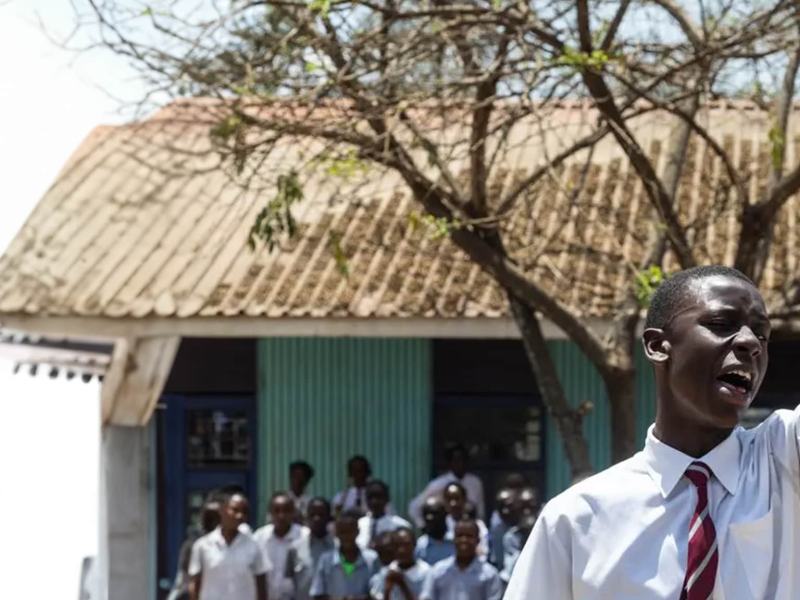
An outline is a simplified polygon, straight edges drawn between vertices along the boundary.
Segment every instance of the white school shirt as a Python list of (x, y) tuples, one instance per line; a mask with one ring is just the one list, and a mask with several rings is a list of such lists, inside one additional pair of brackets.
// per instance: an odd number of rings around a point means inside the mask
[(251, 535), (239, 532), (229, 546), (225, 540), (218, 526), (214, 531), (199, 538), (192, 547), (189, 570), (191, 577), (202, 573), (200, 600), (256, 600), (255, 576), (264, 574), (270, 569), (261, 550)]
[[(411, 528), (410, 523), (404, 519), (395, 515), (386, 514), (376, 520), (369, 514), (360, 518), (358, 522), (358, 526), (359, 532), (356, 541), (360, 548), (368, 548), (370, 544), (373, 540), (372, 535), (376, 537), (381, 534), (388, 531), (394, 531), (403, 527)], [(375, 524), (373, 533), (373, 521)]]
[(268, 597), (272, 600), (292, 600), (295, 595), (294, 577), (287, 577), (287, 556), (294, 544), (310, 534), (309, 529), (294, 523), (284, 537), (280, 537), (275, 534), (273, 524), (268, 524), (255, 531), (254, 538), (265, 555), (265, 559), (270, 565), (270, 571), (267, 579), (268, 583)]
[(720, 556), (713, 600), (787, 600), (800, 598), (800, 436), (800, 407), (794, 411), (779, 410), (752, 431), (737, 427), (728, 438), (702, 458), (694, 459), (659, 441), (650, 427), (644, 449), (631, 458), (573, 486), (546, 504), (516, 564), (504, 600), (523, 600), (536, 590), (547, 590), (547, 598), (559, 599), (672, 600), (679, 598), (686, 571), (689, 522), (696, 508), (697, 490), (683, 475), (693, 460), (703, 461), (714, 472), (709, 484), (709, 510), (715, 526)]
[(467, 499), (475, 505), (478, 519), (483, 519), (485, 512), (484, 494), (482, 481), (479, 477), (471, 473), (465, 473), (464, 478), (459, 478), (450, 470), (429, 482), (422, 492), (412, 499), (409, 505), (409, 515), (419, 527), (424, 526), (424, 520), (422, 516), (422, 506), (427, 499), (432, 496), (441, 495), (447, 485), (453, 482), (458, 482), (466, 489)]
[[(366, 502), (366, 486), (362, 488), (351, 486), (339, 492), (332, 499), (331, 504), (334, 510), (339, 507), (342, 512), (352, 509), (360, 510), (363, 514), (369, 511)], [(387, 503), (385, 510), (386, 514), (394, 514), (394, 510), (391, 503)]]

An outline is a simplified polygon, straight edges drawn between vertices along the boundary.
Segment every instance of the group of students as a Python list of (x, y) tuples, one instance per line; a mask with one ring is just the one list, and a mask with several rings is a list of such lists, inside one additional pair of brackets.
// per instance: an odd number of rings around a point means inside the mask
[(539, 510), (537, 495), (518, 474), (510, 476), (496, 495), (496, 508), (487, 527), (479, 516), (478, 507), (483, 508), (483, 489), (477, 476), (466, 472), (466, 452), (459, 446), (448, 453), (451, 471), (431, 482), (410, 504), (409, 514), (420, 530), (393, 512), (388, 484), (372, 477), (369, 461), (363, 456), (353, 456), (348, 462), (349, 487), (332, 498), (309, 497), (305, 491), (314, 473), (312, 466), (300, 461), (289, 465), (289, 490), (273, 493), (268, 505), (268, 523), (253, 533), (247, 524), (249, 508), (245, 495), (235, 490), (211, 497), (202, 510), (203, 536), (186, 543), (171, 600), (311, 600), (499, 600)]

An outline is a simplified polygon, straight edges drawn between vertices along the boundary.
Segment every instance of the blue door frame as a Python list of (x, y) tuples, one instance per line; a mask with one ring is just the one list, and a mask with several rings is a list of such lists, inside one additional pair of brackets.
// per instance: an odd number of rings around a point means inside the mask
[[(205, 492), (227, 485), (237, 485), (244, 489), (251, 504), (250, 519), (251, 526), (256, 525), (259, 508), (257, 504), (256, 465), (258, 453), (256, 405), (254, 396), (208, 396), (170, 395), (162, 397), (162, 402), (165, 406), (159, 443), (163, 477), (159, 491), (159, 497), (164, 509), (161, 513), (163, 517), (159, 527), (159, 535), (164, 537), (159, 545), (165, 552), (166, 576), (171, 580), (176, 571), (180, 548), (187, 535), (190, 515), (187, 506), (187, 500), (191, 492)], [(192, 411), (212, 411), (216, 413), (245, 413), (250, 444), (249, 458), (245, 466), (230, 467), (222, 466), (193, 468), (188, 461), (187, 419)]]

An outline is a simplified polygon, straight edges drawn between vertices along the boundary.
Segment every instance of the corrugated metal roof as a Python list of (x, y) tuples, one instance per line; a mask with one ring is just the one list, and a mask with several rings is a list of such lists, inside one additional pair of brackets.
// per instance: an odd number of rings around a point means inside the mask
[[(245, 190), (219, 164), (209, 138), (209, 123), (177, 105), (140, 124), (95, 129), (76, 151), (0, 261), (0, 314), (75, 315), (118, 317), (203, 317), (241, 315), (255, 317), (331, 316), (380, 317), (505, 317), (507, 304), (495, 284), (445, 239), (435, 239), (422, 228), (410, 226), (409, 214), (416, 208), (403, 183), (393, 173), (375, 168), (346, 177), (329, 174), (319, 165), (304, 175), (305, 199), (295, 210), (300, 232), (274, 249), (248, 250), (246, 237), (257, 213), (274, 192), (268, 185)], [(525, 195), (516, 214), (506, 223), (508, 244), (518, 262), (582, 316), (606, 316), (632, 277), (632, 266), (640, 261), (645, 243), (656, 234), (652, 210), (631, 167), (614, 144), (605, 140), (594, 152), (583, 192), (572, 198), (571, 187), (583, 171), (584, 161), (575, 161)], [(733, 194), (724, 193), (724, 174), (716, 157), (701, 139), (693, 139), (678, 196), (680, 218), (693, 226), (688, 236), (701, 262), (732, 262), (738, 225)], [(768, 115), (740, 104), (707, 108), (703, 118), (720, 143), (732, 151), (737, 167), (755, 173), (750, 183), (754, 190), (763, 185), (769, 162)], [(800, 260), (799, 203), (795, 196), (781, 212), (773, 251), (762, 287), (772, 303), (780, 302)], [(542, 161), (543, 147), (532, 130), (542, 124), (522, 122), (510, 132), (510, 150), (501, 157), (492, 191), (506, 190)], [(557, 134), (563, 139), (575, 136), (597, 117), (590, 108), (569, 105), (551, 114), (546, 146), (552, 152)], [(636, 121), (636, 132), (661, 169), (672, 120), (663, 114), (650, 114)], [(273, 175), (307, 163), (320, 146), (285, 142), (263, 160), (259, 173)], [(800, 121), (793, 119), (787, 164), (797, 164), (800, 145)], [(348, 262), (349, 276), (343, 276), (330, 249), (335, 234)]]

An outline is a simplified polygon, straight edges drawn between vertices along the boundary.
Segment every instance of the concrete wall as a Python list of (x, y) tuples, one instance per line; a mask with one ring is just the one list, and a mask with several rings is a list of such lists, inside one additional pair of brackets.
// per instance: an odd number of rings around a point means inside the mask
[(155, 588), (152, 561), (154, 550), (154, 526), (155, 513), (151, 503), (154, 483), (151, 461), (153, 437), (150, 426), (144, 427), (106, 426), (103, 431), (101, 453), (101, 501), (99, 555), (99, 579), (102, 588), (107, 581), (107, 596), (101, 592), (101, 597), (110, 600), (146, 600), (153, 597)]

